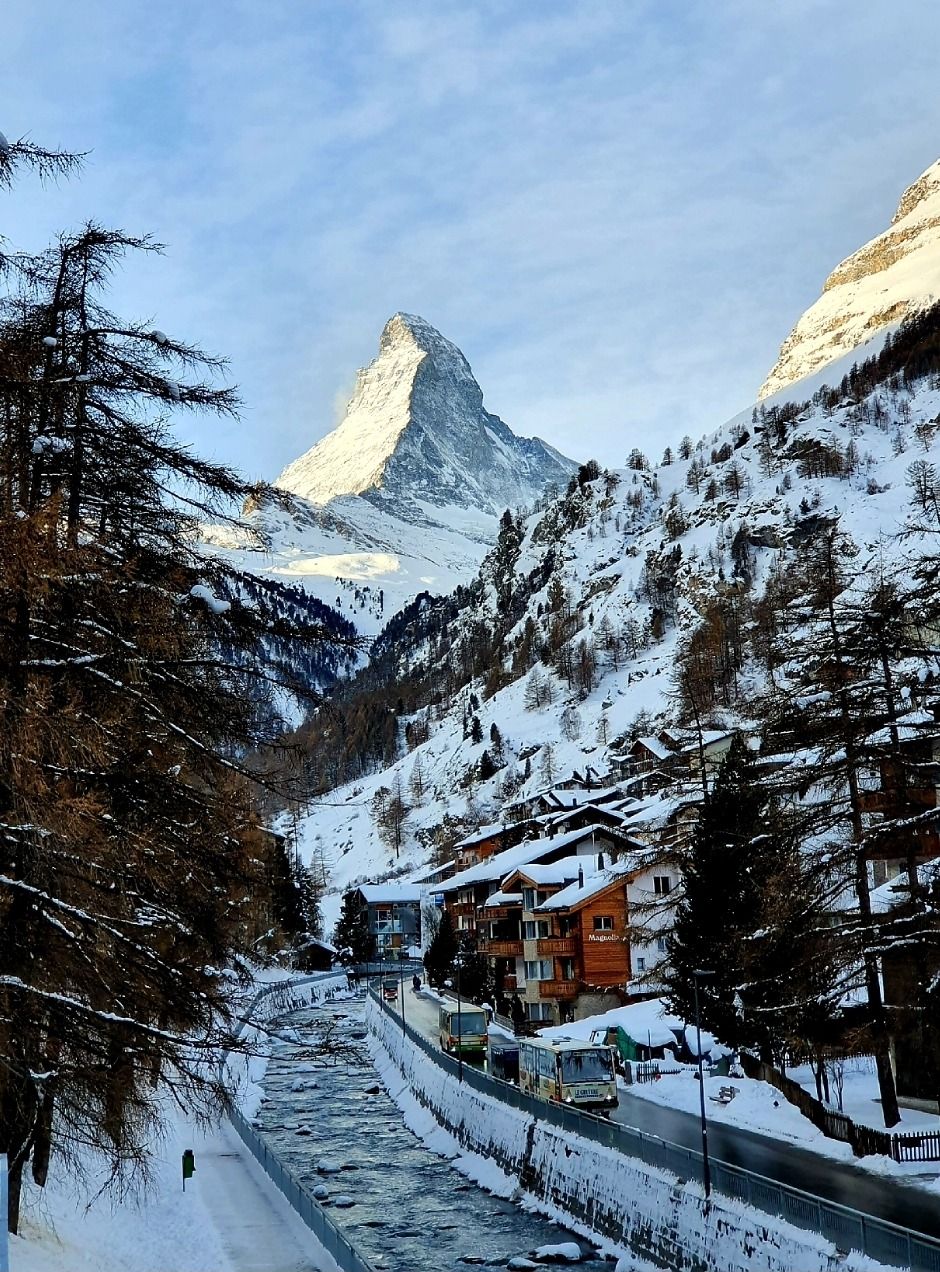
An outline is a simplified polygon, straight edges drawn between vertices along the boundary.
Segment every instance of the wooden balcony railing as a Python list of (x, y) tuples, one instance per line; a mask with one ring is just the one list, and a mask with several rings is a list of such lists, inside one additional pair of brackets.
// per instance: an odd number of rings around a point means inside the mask
[(475, 902), (460, 902), (447, 907), (455, 916), (475, 916), (477, 907)]
[(579, 990), (579, 982), (574, 980), (545, 980), (538, 982), (540, 998), (553, 999), (569, 999), (575, 997)]
[(517, 987), (517, 978), (515, 974), (508, 974), (504, 976), (503, 984), (504, 992), (509, 993), (516, 991)]
[(537, 952), (539, 956), (568, 956), (577, 953), (577, 945), (574, 937), (551, 937), (537, 939)]
[(488, 939), (485, 944), (485, 951), (488, 956), (507, 958), (523, 956), (523, 943), (521, 939), (514, 940), (498, 939)]
[(488, 921), (494, 921), (507, 919), (518, 918), (521, 908), (521, 895), (518, 906), (506, 906), (504, 905), (491, 907), (489, 906), (484, 907), (481, 912), (484, 919)]

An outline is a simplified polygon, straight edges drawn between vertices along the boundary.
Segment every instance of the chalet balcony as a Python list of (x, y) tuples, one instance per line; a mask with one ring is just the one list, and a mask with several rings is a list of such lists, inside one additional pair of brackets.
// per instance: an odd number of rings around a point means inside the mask
[(574, 937), (550, 937), (537, 939), (537, 952), (539, 957), (546, 956), (571, 956), (577, 952), (577, 943)]
[(523, 943), (521, 939), (516, 940), (508, 939), (488, 939), (485, 943), (485, 952), (489, 957), (510, 958), (523, 957)]
[(573, 980), (544, 980), (538, 982), (540, 998), (558, 1000), (570, 999), (576, 996), (580, 987), (580, 982)]
[(508, 974), (504, 976), (503, 984), (504, 992), (509, 993), (515, 992), (518, 988), (516, 975), (512, 974)]
[(452, 914), (458, 917), (465, 916), (473, 918), (476, 914), (477, 907), (475, 902), (460, 902), (448, 907)]
[(510, 919), (517, 919), (520, 913), (521, 903), (521, 896), (518, 906), (497, 906), (493, 907), (487, 906), (483, 909), (483, 915), (487, 921), (496, 921)]

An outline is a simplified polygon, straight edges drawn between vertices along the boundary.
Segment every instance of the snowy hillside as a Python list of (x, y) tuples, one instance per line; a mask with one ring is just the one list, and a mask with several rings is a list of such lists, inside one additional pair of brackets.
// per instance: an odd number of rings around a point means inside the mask
[[(622, 742), (665, 723), (688, 722), (688, 703), (679, 669), (703, 667), (705, 726), (754, 725), (754, 705), (768, 675), (762, 642), (772, 627), (772, 593), (820, 536), (837, 526), (850, 569), (861, 582), (899, 569), (931, 539), (923, 533), (904, 534), (933, 515), (924, 482), (940, 463), (940, 316), (934, 312), (832, 391), (819, 391), (807, 402), (758, 408), (695, 444), (686, 438), (655, 467), (635, 451), (628, 469), (609, 474), (585, 466), (559, 501), (521, 526), (506, 527), (476, 580), (453, 597), (410, 607), (379, 640), (369, 674), (333, 705), (347, 720), (342, 744), (356, 738), (356, 711), (393, 721), (394, 735), (366, 736), (345, 756), (329, 721), (317, 721), (306, 736), (321, 786), (335, 786), (323, 804), (314, 804), (300, 831), (307, 853), (321, 857), (338, 891), (356, 878), (400, 872), (428, 861), (451, 821), (464, 828), (502, 819), (502, 807), (590, 765), (602, 775)], [(402, 853), (397, 858), (377, 830), (373, 797), (380, 788), (399, 789), (408, 808)]]
[(836, 267), (825, 282), (822, 297), (803, 314), (782, 346), (780, 355), (758, 395), (762, 400), (842, 356), (910, 314), (928, 308), (940, 298), (940, 160), (925, 171), (903, 194), (890, 228), (859, 249)]
[[(365, 635), (377, 634), (387, 619), (421, 592), (445, 594), (472, 578), (497, 534), (498, 520), (504, 509), (535, 505), (548, 486), (564, 485), (576, 465), (537, 438), (519, 438), (497, 417), (483, 409), (483, 394), (460, 350), (421, 318), (396, 313), (385, 326), (377, 358), (360, 373), (342, 424), (284, 470), (275, 484), (297, 496), (297, 514), (253, 512), (243, 533), (224, 526), (206, 527), (206, 538), (241, 567), (269, 577), (292, 580), (342, 613)], [(263, 551), (254, 539), (260, 530), (269, 544)]]

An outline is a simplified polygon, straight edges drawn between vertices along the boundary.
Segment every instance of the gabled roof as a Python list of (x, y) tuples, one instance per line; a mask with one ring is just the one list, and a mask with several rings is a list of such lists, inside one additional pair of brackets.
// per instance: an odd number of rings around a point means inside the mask
[(459, 849), (469, 847), (499, 835), (514, 828), (512, 824), (497, 822), (479, 828), (456, 843), (455, 847)]
[(584, 871), (585, 864), (590, 862), (590, 858), (575, 856), (568, 856), (549, 863), (534, 863), (518, 867), (504, 879), (504, 885), (508, 886), (512, 881), (518, 878), (538, 886), (553, 885), (562, 885), (577, 879), (579, 871)]
[(514, 869), (540, 860), (550, 854), (591, 839), (596, 833), (608, 836), (613, 833), (608, 827), (592, 824), (585, 827), (555, 836), (526, 841), (515, 847), (493, 855), (485, 860), (460, 872), (443, 882), (436, 891), (450, 893), (463, 888), (504, 878)]
[(592, 875), (585, 877), (583, 883), (573, 882), (535, 908), (537, 913), (564, 910), (575, 910), (614, 887), (621, 887), (634, 875), (638, 873), (648, 865), (652, 854), (636, 853)]
[(674, 751), (663, 743), (658, 737), (652, 736), (643, 736), (636, 739), (632, 746), (641, 746), (648, 751), (658, 759), (664, 760), (675, 755)]
[(368, 904), (420, 903), (426, 893), (426, 889), (417, 884), (383, 884), (373, 885), (369, 884), (361, 885), (358, 890)]

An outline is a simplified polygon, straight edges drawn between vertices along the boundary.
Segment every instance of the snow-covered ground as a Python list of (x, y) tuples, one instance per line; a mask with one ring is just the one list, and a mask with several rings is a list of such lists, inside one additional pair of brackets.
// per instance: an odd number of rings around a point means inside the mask
[[(20, 1236), (10, 1237), (11, 1272), (171, 1272), (337, 1272), (336, 1266), (251, 1155), (225, 1118), (209, 1129), (202, 1128), (167, 1098), (163, 1107), (163, 1137), (150, 1145), (146, 1178), (135, 1193), (118, 1197), (103, 1191), (107, 1178), (102, 1168), (87, 1155), (82, 1162), (88, 1180), (80, 1182), (55, 1158), (46, 1188), (25, 1187)], [(245, 1114), (251, 1116), (261, 1095), (259, 1084), (267, 1062), (263, 1030), (247, 1031), (248, 1052), (230, 1056), (229, 1071)], [(182, 1188), (182, 1154), (187, 1148), (195, 1152), (195, 1173)], [(283, 983), (286, 974), (278, 968), (258, 971), (258, 985)], [(301, 991), (308, 1000), (326, 991), (331, 982), (320, 982)]]
[[(42, 1191), (33, 1189), (27, 1194), (20, 1236), (10, 1238), (11, 1272), (170, 1272), (331, 1272), (338, 1272), (333, 1262), (227, 1124), (203, 1135), (180, 1113), (169, 1116), (165, 1139), (151, 1148), (149, 1188), (139, 1196), (115, 1201), (105, 1194), (92, 1201), (62, 1173)], [(195, 1173), (182, 1192), (181, 1155), (189, 1147), (195, 1152)]]
[[(742, 1077), (705, 1077), (708, 1118), (712, 1121), (749, 1130), (797, 1144), (823, 1156), (850, 1162), (874, 1174), (891, 1175), (940, 1194), (940, 1163), (920, 1162), (898, 1163), (882, 1155), (855, 1158), (849, 1145), (826, 1137), (770, 1084)], [(672, 1036), (671, 1027), (682, 1023), (662, 1010), (661, 1000), (651, 1000), (539, 1032), (544, 1036), (566, 1036), (589, 1039), (592, 1030), (620, 1024), (636, 1041), (645, 1042), (649, 1036), (652, 1046), (664, 1045)], [(658, 1063), (664, 1072), (658, 1080), (621, 1086), (625, 1097), (637, 1098), (699, 1116), (700, 1100), (696, 1066), (676, 1064), (669, 1057)], [(844, 1112), (859, 1123), (884, 1130), (873, 1060), (862, 1056), (845, 1064)], [(940, 1116), (902, 1108), (902, 1121), (892, 1129), (897, 1132), (940, 1131)], [(787, 1074), (816, 1096), (815, 1083), (808, 1065), (788, 1070)], [(734, 1099), (724, 1105), (717, 1099), (721, 1087), (731, 1085), (737, 1090)], [(702, 1033), (703, 1055), (713, 1047), (712, 1038)], [(694, 1051), (694, 1030), (686, 1033)]]

